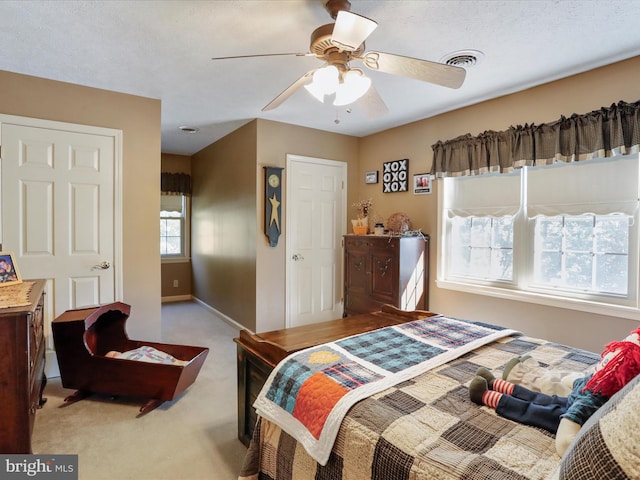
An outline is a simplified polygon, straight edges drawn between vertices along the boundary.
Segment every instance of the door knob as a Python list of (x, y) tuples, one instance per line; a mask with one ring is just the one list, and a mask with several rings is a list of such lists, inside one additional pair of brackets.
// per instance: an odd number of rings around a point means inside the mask
[(304, 260), (304, 257), (302, 255), (298, 254), (295, 254), (292, 256), (292, 260), (297, 261)]
[(110, 264), (108, 261), (104, 261), (96, 265), (94, 265), (92, 269), (97, 269), (106, 270), (110, 268)]

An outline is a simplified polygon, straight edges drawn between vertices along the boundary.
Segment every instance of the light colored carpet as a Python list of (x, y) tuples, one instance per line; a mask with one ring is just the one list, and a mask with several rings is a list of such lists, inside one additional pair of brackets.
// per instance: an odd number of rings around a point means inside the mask
[[(196, 302), (165, 303), (162, 308), (162, 342), (209, 347), (210, 351), (195, 383), (174, 401), (165, 403), (145, 416), (136, 418), (143, 400), (94, 395), (77, 403), (65, 406), (62, 400), (74, 390), (64, 389), (59, 378), (50, 378), (44, 394), (49, 400), (36, 416), (32, 447), (35, 454), (78, 454), (80, 480), (164, 480), (229, 480), (237, 478), (246, 449), (237, 438), (236, 344), (232, 340), (239, 332)], [(128, 322), (134, 321), (136, 313), (132, 311)]]

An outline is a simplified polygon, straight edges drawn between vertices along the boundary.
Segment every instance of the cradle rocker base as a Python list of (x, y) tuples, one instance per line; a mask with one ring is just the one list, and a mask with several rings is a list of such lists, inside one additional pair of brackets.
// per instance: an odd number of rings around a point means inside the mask
[[(195, 381), (210, 349), (204, 347), (148, 342), (128, 339), (125, 326), (130, 313), (130, 305), (118, 302), (96, 307), (66, 311), (52, 322), (52, 330), (63, 388), (77, 389), (63, 401), (65, 406), (73, 404), (94, 393), (148, 399), (140, 409), (140, 416), (152, 411), (164, 402), (173, 400), (181, 394)], [(148, 345), (187, 363), (178, 365), (146, 362), (105, 356), (110, 351), (124, 352)]]
[[(77, 390), (72, 394), (64, 398), (64, 406), (68, 406), (92, 395), (92, 392), (85, 391), (81, 390)], [(142, 416), (150, 412), (155, 409), (163, 403), (165, 403), (161, 400), (155, 399), (150, 399), (140, 407), (138, 417)]]

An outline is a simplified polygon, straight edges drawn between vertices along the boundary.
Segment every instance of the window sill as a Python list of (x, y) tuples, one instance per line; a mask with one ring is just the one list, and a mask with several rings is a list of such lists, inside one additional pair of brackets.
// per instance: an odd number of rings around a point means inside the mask
[(640, 320), (640, 309), (634, 307), (577, 299), (565, 298), (534, 292), (527, 292), (520, 290), (515, 290), (479, 285), (437, 279), (435, 284), (440, 288), (481, 295), (489, 296), (511, 300), (538, 304), (555, 307), (634, 320)]
[(161, 257), (161, 263), (188, 263), (191, 261), (190, 257), (186, 257), (178, 256), (174, 257), (168, 256), (170, 257)]

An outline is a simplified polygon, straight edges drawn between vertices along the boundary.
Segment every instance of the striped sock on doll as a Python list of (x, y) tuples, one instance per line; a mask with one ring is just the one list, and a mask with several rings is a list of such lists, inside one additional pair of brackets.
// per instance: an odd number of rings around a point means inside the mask
[(492, 390), (505, 394), (512, 395), (515, 386), (516, 385), (512, 383), (499, 378), (498, 378), (493, 381), (492, 386)]
[(481, 400), (483, 405), (487, 406), (494, 409), (497, 407), (499, 401), (503, 394), (494, 390), (486, 390), (483, 394)]

